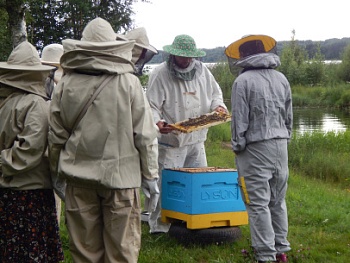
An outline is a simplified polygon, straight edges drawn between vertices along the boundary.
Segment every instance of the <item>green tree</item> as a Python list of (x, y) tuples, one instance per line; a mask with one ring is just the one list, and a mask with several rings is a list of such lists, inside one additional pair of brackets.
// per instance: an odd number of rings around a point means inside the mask
[(232, 86), (235, 79), (238, 74), (237, 75), (233, 75), (230, 71), (229, 64), (226, 62), (220, 62), (218, 63), (217, 63), (213, 66), (209, 67), (210, 70), (219, 84), (222, 90), (225, 101), (230, 101)]
[(46, 45), (52, 43), (60, 43), (63, 38), (63, 34), (64, 30), (59, 20), (59, 5), (56, 3), (60, 1), (52, 1), (48, 0), (44, 1), (40, 0), (32, 0), (29, 4), (30, 6), (26, 14), (26, 18), (28, 37), (28, 41), (34, 44), (38, 49), (42, 49)]
[[(0, 22), (4, 25), (1, 30), (8, 30), (8, 34), (3, 34), (0, 43), (3, 48), (6, 41), (12, 42), (14, 46), (26, 39), (39, 49), (48, 44), (53, 43), (60, 43), (63, 39), (68, 38), (80, 39), (84, 28), (89, 21), (97, 17), (101, 17), (109, 21), (116, 32), (123, 30), (130, 30), (133, 26), (133, 21), (131, 17), (133, 13), (132, 5), (138, 1), (150, 3), (150, 0), (0, 0), (0, 17), (4, 19)], [(13, 47), (8, 50), (3, 50), (4, 54), (9, 54)], [(11, 39), (8, 40), (9, 35)]]
[(342, 61), (338, 68), (338, 74), (340, 79), (344, 81), (349, 82), (350, 80), (350, 45), (348, 45), (342, 54)]
[(317, 45), (316, 53), (315, 54), (313, 58), (309, 60), (306, 66), (307, 84), (311, 85), (315, 85), (322, 84), (325, 80), (326, 82), (325, 66), (324, 57), (321, 52), (320, 45)]
[[(30, 38), (37, 47), (40, 48), (50, 43), (54, 42), (58, 43), (67, 38), (80, 39), (84, 28), (89, 21), (97, 17), (103, 18), (110, 22), (115, 31), (128, 30), (133, 27), (133, 22), (131, 18), (133, 14), (132, 6), (137, 0), (56, 0), (30, 0), (30, 8), (31, 12), (28, 16), (28, 32), (30, 32)], [(144, 2), (149, 2), (149, 0), (139, 0)]]
[(8, 24), (8, 15), (5, 8), (0, 8), (0, 44), (2, 48), (0, 50), (0, 60), (2, 61), (6, 60), (8, 55), (11, 51), (12, 49), (12, 45), (11, 36)]
[(290, 42), (283, 47), (280, 57), (281, 59), (281, 65), (279, 69), (287, 78), (291, 84), (307, 84), (306, 72), (305, 68), (306, 68), (305, 62), (307, 58), (305, 49), (298, 45), (297, 41), (295, 39), (295, 29), (292, 32), (292, 38)]
[(27, 7), (26, 3), (22, 0), (0, 0), (0, 4), (1, 12), (2, 14), (4, 11), (4, 9), (7, 13), (7, 25), (7, 29), (9, 32), (10, 39), (13, 46), (12, 47), (16, 46), (24, 40), (25, 40), (27, 36), (26, 29), (26, 25), (24, 20), (25, 12), (27, 8)]

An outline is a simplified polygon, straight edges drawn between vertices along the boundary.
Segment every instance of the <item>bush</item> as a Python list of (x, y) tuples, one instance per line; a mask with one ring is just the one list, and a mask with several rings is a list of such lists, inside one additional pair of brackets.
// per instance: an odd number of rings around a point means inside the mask
[(209, 68), (211, 71), (222, 90), (224, 99), (226, 100), (230, 100), (232, 86), (235, 79), (235, 76), (232, 75), (230, 71), (228, 63), (224, 62), (221, 62), (217, 63), (213, 66)]

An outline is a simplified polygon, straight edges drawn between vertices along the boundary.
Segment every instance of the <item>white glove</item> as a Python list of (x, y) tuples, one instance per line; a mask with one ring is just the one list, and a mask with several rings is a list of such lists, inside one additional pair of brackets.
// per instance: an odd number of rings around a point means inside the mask
[(154, 212), (157, 206), (160, 194), (160, 193), (158, 185), (158, 181), (157, 179), (151, 180), (145, 179), (143, 176), (141, 187), (143, 192), (148, 199), (149, 197), (148, 207), (145, 208), (146, 210), (150, 212)]

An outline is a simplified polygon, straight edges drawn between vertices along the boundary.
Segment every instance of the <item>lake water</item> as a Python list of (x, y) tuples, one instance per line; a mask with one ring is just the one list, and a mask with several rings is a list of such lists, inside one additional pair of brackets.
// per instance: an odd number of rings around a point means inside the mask
[(323, 109), (293, 109), (294, 121), (293, 125), (293, 129), (298, 133), (313, 132), (315, 131), (320, 132), (342, 132), (350, 129), (350, 112), (348, 111), (333, 110)]

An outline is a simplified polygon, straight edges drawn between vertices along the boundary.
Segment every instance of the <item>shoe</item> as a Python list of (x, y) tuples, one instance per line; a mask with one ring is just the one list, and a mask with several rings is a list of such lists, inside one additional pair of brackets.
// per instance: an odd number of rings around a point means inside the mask
[(148, 211), (145, 211), (141, 212), (141, 221), (144, 222), (148, 222), (149, 220), (150, 213)]
[(276, 255), (276, 262), (279, 263), (284, 262), (288, 262), (287, 255), (284, 253), (280, 253)]

